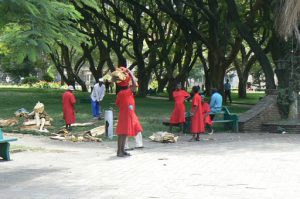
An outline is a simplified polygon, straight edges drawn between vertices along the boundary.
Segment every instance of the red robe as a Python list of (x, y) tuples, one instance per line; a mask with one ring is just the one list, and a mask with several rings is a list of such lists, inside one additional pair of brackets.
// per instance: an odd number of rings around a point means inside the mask
[[(201, 100), (202, 102), (201, 96), (197, 93), (196, 93), (193, 98), (192, 103), (191, 113), (192, 111), (194, 114), (192, 118), (191, 123), (191, 132), (194, 133), (203, 133), (205, 132), (204, 123), (204, 119), (202, 113), (202, 105)], [(197, 109), (198, 110), (194, 113), (195, 109)]]
[(116, 134), (119, 135), (136, 136), (137, 134), (138, 133), (143, 131), (142, 127), (135, 113), (135, 102), (133, 94), (131, 90), (129, 89), (125, 89), (127, 90), (122, 90), (118, 92), (116, 101), (115, 105), (119, 108), (119, 112), (118, 121), (116, 129)]
[[(202, 112), (204, 120), (204, 123), (209, 125), (211, 126), (213, 125), (213, 121), (211, 119), (210, 115), (208, 114), (210, 111), (210, 105), (206, 102), (205, 101), (202, 105)], [(206, 114), (206, 118), (205, 116)]]
[(62, 98), (63, 110), (63, 117), (65, 121), (66, 124), (71, 124), (75, 123), (75, 113), (74, 106), (76, 102), (76, 100), (74, 95), (71, 91), (67, 91), (63, 94)]
[(174, 108), (170, 118), (170, 123), (173, 124), (184, 123), (185, 121), (185, 107), (184, 100), (191, 95), (185, 91), (183, 90), (175, 90), (173, 93), (174, 102), (175, 102)]

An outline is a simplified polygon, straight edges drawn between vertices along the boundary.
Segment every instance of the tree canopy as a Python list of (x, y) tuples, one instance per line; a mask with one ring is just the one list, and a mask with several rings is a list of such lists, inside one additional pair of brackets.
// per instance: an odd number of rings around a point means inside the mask
[[(277, 61), (285, 56), (276, 54), (278, 47), (275, 42), (280, 40), (274, 26), (276, 20), (279, 0), (243, 0), (239, 1), (233, 0), (179, 0), (95, 0), (91, 1), (75, 0), (64, 1), (52, 0), (26, 0), (22, 1), (6, 0), (0, 0), (0, 12), (5, 13), (0, 20), (0, 45), (1, 53), (15, 62), (20, 63), (27, 59), (33, 63), (40, 57), (45, 57), (53, 63), (64, 81), (69, 84), (79, 83), (83, 89), (87, 91), (86, 82), (81, 79), (79, 74), (83, 67), (88, 67), (94, 78), (98, 79), (109, 71), (113, 71), (116, 66), (125, 66), (135, 70), (139, 83), (139, 96), (146, 96), (149, 83), (154, 78), (158, 83), (158, 92), (167, 87), (170, 97), (173, 87), (178, 83), (184, 84), (194, 67), (202, 67), (205, 78), (205, 86), (208, 91), (213, 87), (223, 90), (224, 76), (230, 70), (236, 70), (240, 81), (239, 89), (240, 97), (246, 97), (246, 85), (252, 66), (256, 65), (263, 71), (267, 88), (275, 88), (274, 71)], [(289, 6), (297, 6), (297, 1), (292, 1)], [(294, 17), (298, 13), (295, 8)], [(282, 45), (288, 45), (283, 41)], [(281, 1), (285, 3), (290, 1)]]

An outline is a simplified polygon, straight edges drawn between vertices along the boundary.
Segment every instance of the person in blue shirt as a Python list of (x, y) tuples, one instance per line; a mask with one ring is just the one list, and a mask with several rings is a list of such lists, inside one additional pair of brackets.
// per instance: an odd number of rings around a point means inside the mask
[(231, 94), (231, 86), (229, 82), (229, 79), (227, 79), (225, 84), (224, 85), (224, 95), (225, 93), (224, 100), (226, 104), (227, 100), (227, 96), (229, 99), (230, 103), (232, 103)]
[[(220, 94), (216, 88), (213, 88), (212, 90), (212, 94), (210, 102), (210, 105), (211, 113), (216, 113), (221, 111), (222, 109), (222, 103), (223, 99), (221, 94)], [(215, 116), (214, 114), (209, 115), (211, 116), (211, 120), (213, 120)]]

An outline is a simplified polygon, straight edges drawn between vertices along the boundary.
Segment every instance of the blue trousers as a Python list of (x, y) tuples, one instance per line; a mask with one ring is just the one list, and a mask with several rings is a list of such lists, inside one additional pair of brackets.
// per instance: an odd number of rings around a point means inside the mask
[(100, 111), (101, 107), (100, 103), (96, 103), (98, 102), (96, 101), (91, 100), (92, 111), (93, 117), (100, 117), (101, 112)]

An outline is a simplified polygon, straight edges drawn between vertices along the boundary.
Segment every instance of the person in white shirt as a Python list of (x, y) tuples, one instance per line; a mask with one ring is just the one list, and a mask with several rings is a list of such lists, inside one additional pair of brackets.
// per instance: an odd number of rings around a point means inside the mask
[(105, 95), (105, 85), (103, 83), (103, 78), (99, 78), (99, 79), (95, 85), (94, 86), (91, 95), (91, 100), (92, 112), (94, 119), (101, 119), (101, 103)]

